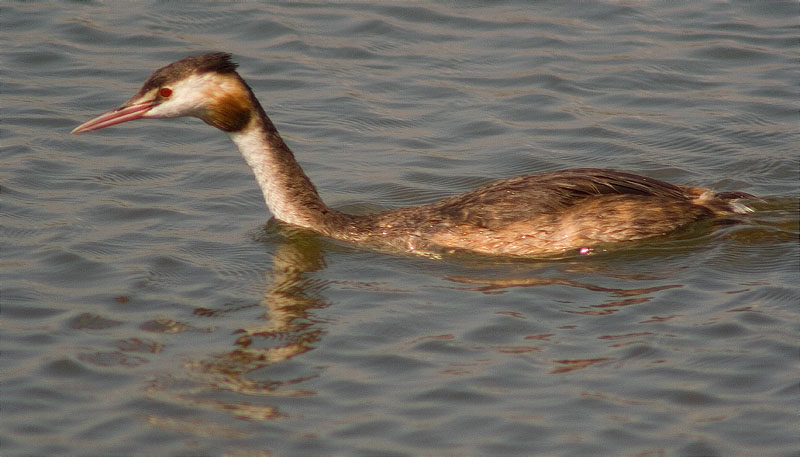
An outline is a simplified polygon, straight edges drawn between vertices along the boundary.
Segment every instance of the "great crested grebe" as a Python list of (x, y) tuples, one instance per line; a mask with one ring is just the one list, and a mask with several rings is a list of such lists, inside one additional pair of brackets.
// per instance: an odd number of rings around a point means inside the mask
[(501, 256), (538, 256), (562, 253), (572, 250), (584, 253), (599, 244), (643, 239), (667, 234), (697, 220), (751, 211), (737, 199), (755, 197), (742, 193), (715, 193), (707, 188), (678, 186), (639, 175), (604, 169), (574, 169), (498, 180), (472, 191), (423, 206), (401, 208), (367, 215), (349, 215), (326, 206), (249, 87), (236, 71), (237, 66), (226, 52), (184, 58), (155, 71), (133, 97), (121, 107), (103, 114), (78, 126), (71, 133), (84, 133), (137, 119), (193, 116), (229, 134), (255, 175), (269, 209), (276, 219), (334, 239), (432, 256), (459, 250)]

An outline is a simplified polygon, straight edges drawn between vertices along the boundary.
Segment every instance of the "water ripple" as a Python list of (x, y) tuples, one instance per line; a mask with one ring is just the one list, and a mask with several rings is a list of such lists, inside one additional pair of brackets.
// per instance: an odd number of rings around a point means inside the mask
[[(147, 3), (112, 9), (106, 4), (3, 4), (3, 121), (0, 125), (0, 205), (3, 359), (2, 455), (728, 455), (790, 455), (800, 447), (796, 432), (797, 355), (798, 239), (796, 3), (792, 2), (684, 3), (600, 2), (411, 4), (377, 3)], [(565, 168), (598, 166), (630, 170), (668, 181), (760, 195), (754, 213), (622, 249), (541, 261), (461, 256), (437, 260), (391, 255), (332, 241), (272, 222), (250, 171), (226, 138), (198, 120), (141, 121), (78, 137), (68, 134), (75, 125), (130, 98), (152, 70), (185, 55), (228, 50), (322, 194), (334, 207), (360, 213), (432, 201), (502, 177)]]

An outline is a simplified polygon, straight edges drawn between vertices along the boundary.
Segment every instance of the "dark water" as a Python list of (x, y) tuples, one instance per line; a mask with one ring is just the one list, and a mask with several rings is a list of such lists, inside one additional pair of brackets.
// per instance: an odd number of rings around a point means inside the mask
[[(288, 4), (4, 2), (0, 7), (2, 122), (0, 126), (2, 365), (0, 452), (4, 456), (37, 455), (793, 455), (800, 446), (798, 216), (798, 7), (796, 2), (453, 3), (400, 5), (384, 3)], [(250, 171), (226, 137), (196, 120), (143, 121), (79, 137), (68, 134), (77, 124), (126, 100), (154, 69), (189, 54), (229, 50), (328, 203), (355, 212), (424, 203), (503, 177), (571, 167), (600, 166), (634, 171), (674, 182), (758, 194), (766, 200), (738, 224), (698, 227), (674, 237), (588, 256), (545, 261), (460, 258), (436, 260), (378, 253), (282, 229), (270, 219)]]

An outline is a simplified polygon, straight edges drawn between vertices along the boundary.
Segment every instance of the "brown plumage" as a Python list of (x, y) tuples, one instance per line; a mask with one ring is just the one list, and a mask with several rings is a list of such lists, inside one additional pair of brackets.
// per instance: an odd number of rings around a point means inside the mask
[(362, 216), (349, 215), (327, 207), (266, 114), (250, 88), (238, 74), (229, 54), (218, 53), (184, 59), (157, 70), (126, 105), (97, 117), (76, 128), (73, 133), (88, 132), (135, 119), (194, 116), (228, 133), (252, 168), (269, 208), (277, 219), (336, 239), (372, 246), (429, 255), (456, 250), (507, 256), (541, 256), (608, 243), (637, 240), (665, 235), (697, 220), (750, 211), (737, 200), (755, 197), (742, 193), (715, 194), (706, 188), (678, 186), (639, 175), (604, 169), (574, 169), (499, 180), (472, 191), (423, 206), (403, 208)]

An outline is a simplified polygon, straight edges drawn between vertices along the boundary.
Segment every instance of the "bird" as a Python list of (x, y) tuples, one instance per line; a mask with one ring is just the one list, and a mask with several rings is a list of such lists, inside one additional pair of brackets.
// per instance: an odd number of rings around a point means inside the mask
[(473, 190), (425, 205), (398, 208), (360, 215), (341, 212), (326, 205), (249, 86), (237, 71), (238, 66), (229, 53), (217, 52), (184, 58), (156, 70), (127, 102), (76, 127), (71, 133), (84, 133), (139, 119), (195, 117), (228, 134), (252, 170), (272, 216), (283, 223), (334, 239), (379, 250), (388, 250), (435, 257), (460, 252), (509, 257), (542, 257), (574, 253), (587, 254), (599, 247), (666, 236), (698, 221), (732, 216), (753, 211), (745, 202), (756, 197), (743, 192), (715, 192), (708, 188), (676, 185), (641, 175), (609, 169), (595, 168), (568, 169), (496, 180)]

